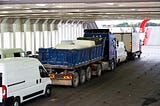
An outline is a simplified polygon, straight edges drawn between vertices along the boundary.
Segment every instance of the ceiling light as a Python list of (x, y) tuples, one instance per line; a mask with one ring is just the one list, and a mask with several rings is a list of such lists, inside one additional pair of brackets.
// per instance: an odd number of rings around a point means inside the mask
[(59, 5), (55, 6), (55, 7), (59, 8), (63, 8), (65, 6)]
[(48, 12), (48, 10), (44, 10), (41, 12)]
[(32, 9), (30, 8), (23, 8), (27, 10)]
[(105, 3), (108, 5), (114, 5), (114, 3)]
[(7, 7), (3, 7), (3, 8), (8, 9), (13, 7), (5, 6)]
[(46, 4), (34, 4), (37, 6), (46, 6)]
[(7, 11), (3, 11), (0, 13), (10, 13)]
[(34, 12), (31, 10), (26, 10), (26, 12)]
[(137, 9), (132, 9), (130, 10), (135, 11)]

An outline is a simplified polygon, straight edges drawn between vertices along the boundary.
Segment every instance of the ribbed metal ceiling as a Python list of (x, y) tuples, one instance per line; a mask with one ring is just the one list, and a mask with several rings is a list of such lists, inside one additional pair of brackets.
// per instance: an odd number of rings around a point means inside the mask
[(6, 17), (23, 18), (45, 18), (71, 20), (90, 20), (103, 19), (107, 20), (112, 19), (124, 19), (160, 19), (160, 0), (109, 0), (0, 0), (0, 18)]

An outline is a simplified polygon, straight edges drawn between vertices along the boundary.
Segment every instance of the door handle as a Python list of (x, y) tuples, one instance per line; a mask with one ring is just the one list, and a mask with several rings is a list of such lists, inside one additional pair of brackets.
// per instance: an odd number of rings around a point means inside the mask
[(40, 82), (41, 84), (41, 80), (40, 78)]

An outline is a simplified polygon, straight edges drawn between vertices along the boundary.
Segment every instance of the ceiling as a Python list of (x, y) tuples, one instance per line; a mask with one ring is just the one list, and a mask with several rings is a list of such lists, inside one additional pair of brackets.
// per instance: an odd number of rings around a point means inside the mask
[(123, 20), (130, 19), (134, 20), (141, 19), (139, 20), (146, 19), (160, 19), (160, 0), (0, 0), (0, 18), (6, 17), (9, 18), (37, 18), (57, 19), (70, 20)]

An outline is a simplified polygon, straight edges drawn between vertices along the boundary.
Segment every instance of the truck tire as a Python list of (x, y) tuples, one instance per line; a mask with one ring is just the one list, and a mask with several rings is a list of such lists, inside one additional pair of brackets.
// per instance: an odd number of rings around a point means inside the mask
[(79, 75), (80, 79), (79, 77), (80, 84), (86, 83), (85, 82), (86, 78), (85, 71), (83, 68), (81, 71), (80, 69)]
[(78, 72), (75, 72), (72, 78), (72, 87), (74, 87), (74, 88), (78, 86), (79, 82), (79, 77)]
[(102, 72), (102, 68), (100, 64), (98, 64), (97, 69), (97, 76), (100, 77)]
[(52, 91), (51, 87), (47, 86), (45, 91), (45, 95), (46, 97), (50, 97), (52, 92)]
[(141, 54), (140, 55), (139, 53), (138, 58), (140, 58)]
[(15, 98), (13, 102), (13, 106), (20, 106), (20, 100), (17, 98)]
[(89, 67), (91, 66), (87, 67), (86, 72), (86, 79), (88, 82), (91, 78), (91, 67)]
[(111, 71), (114, 70), (115, 66), (115, 64), (113, 60), (111, 60), (110, 63), (110, 69)]

